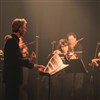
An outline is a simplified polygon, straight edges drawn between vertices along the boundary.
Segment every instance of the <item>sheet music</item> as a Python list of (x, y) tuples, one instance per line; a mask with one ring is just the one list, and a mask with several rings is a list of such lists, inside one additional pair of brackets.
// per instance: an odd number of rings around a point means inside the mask
[(70, 65), (68, 64), (63, 64), (63, 62), (58, 54), (57, 54), (53, 55), (53, 56), (49, 61), (45, 69), (44, 70), (45, 73), (50, 73), (48, 74), (52, 75), (67, 67)]

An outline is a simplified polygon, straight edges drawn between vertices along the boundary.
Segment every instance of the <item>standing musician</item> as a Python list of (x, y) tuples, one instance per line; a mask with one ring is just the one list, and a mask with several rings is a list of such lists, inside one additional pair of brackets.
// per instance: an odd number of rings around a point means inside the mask
[[(21, 87), (20, 87), (20, 98), (24, 99), (25, 98), (28, 99), (28, 92), (27, 91), (25, 91), (26, 89), (29, 88), (29, 85), (28, 85), (28, 78), (29, 78), (29, 69), (27, 67), (24, 67), (22, 69), (23, 70), (23, 84), (21, 85)], [(32, 54), (31, 55), (29, 55), (29, 50), (27, 44), (23, 41), (23, 37), (21, 37), (19, 38), (19, 47), (20, 47), (20, 51), (21, 51), (23, 58), (27, 59), (28, 58), (30, 59), (30, 61), (34, 63), (36, 59), (36, 55), (35, 52), (32, 52)], [(34, 53), (34, 54), (33, 53)]]
[[(82, 45), (78, 42), (82, 39), (78, 40), (77, 39), (76, 34), (73, 32), (71, 32), (67, 34), (67, 40), (69, 48), (68, 53), (70, 54), (68, 54), (70, 59), (81, 59), (82, 57)], [(74, 88), (74, 96), (75, 100), (81, 100), (82, 98), (82, 96), (83, 92), (82, 94), (83, 84), (83, 73), (80, 73), (76, 72), (78, 73), (73, 73), (73, 78), (74, 82), (73, 80)]]
[(67, 39), (69, 47), (69, 53), (70, 59), (77, 59), (80, 58), (78, 59), (82, 58), (82, 47), (80, 43), (78, 42), (81, 40), (77, 40), (76, 35), (75, 33), (71, 32), (67, 34)]

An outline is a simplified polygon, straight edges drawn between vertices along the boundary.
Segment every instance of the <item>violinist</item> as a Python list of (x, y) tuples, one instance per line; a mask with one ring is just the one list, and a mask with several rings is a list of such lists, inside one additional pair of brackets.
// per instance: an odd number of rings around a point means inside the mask
[(65, 63), (66, 63), (67, 58), (68, 60), (68, 44), (66, 39), (61, 39), (60, 38), (59, 43), (57, 47), (57, 50), (54, 51), (53, 54), (58, 54), (61, 58), (64, 64)]
[(67, 34), (67, 39), (69, 47), (69, 53), (70, 59), (78, 59), (82, 58), (82, 47), (80, 43), (79, 44), (79, 40), (77, 40), (76, 35), (75, 33), (71, 32)]
[(68, 47), (67, 40), (65, 39), (61, 39), (60, 38), (59, 43), (57, 47), (57, 50), (54, 51), (53, 54), (58, 53), (58, 54), (62, 54), (62, 52), (65, 56), (66, 55), (68, 51)]
[(91, 66), (92, 66), (92, 72), (93, 70), (92, 75), (93, 79), (92, 77), (93, 81), (92, 79), (93, 82), (92, 85), (93, 83), (92, 87), (93, 95), (92, 93), (93, 97), (92, 95), (93, 99), (91, 100), (100, 100), (100, 53), (99, 51), (98, 56), (99, 57), (92, 59), (92, 63), (88, 64)]
[[(71, 32), (67, 34), (67, 40), (69, 48), (68, 54), (70, 59), (73, 59), (71, 60), (76, 59), (81, 59), (82, 57), (82, 47), (80, 43), (79, 44), (79, 40), (77, 40), (76, 34), (72, 32)], [(82, 73), (73, 73), (73, 78), (74, 82), (73, 80), (74, 88), (74, 96), (75, 100), (82, 100), (83, 98), (82, 99), (83, 92), (82, 94), (83, 86), (83, 82), (84, 74)]]

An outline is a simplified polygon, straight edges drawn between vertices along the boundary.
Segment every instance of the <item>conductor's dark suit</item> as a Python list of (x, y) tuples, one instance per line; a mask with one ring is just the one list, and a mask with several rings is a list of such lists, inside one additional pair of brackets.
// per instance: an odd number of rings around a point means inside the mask
[(19, 39), (15, 34), (11, 34), (11, 38), (9, 38), (6, 42), (4, 50), (4, 67), (3, 74), (4, 72), (3, 76), (5, 84), (5, 94), (6, 92), (5, 99), (8, 100), (18, 100), (19, 94), (19, 88), (22, 83), (23, 78), (22, 74), (23, 76), (22, 70), (22, 66), (26, 66), (30, 68), (34, 68), (33, 67), (34, 64), (30, 63), (28, 59), (23, 59), (22, 55), (20, 51), (19, 44)]

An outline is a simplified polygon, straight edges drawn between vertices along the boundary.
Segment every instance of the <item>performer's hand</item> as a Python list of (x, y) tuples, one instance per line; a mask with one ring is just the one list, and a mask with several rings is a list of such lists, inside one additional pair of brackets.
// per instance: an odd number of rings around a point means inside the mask
[(92, 64), (96, 66), (97, 67), (100, 65), (96, 62), (100, 60), (99, 59), (95, 58), (97, 59), (92, 59)]
[(36, 64), (34, 64), (34, 67), (37, 68), (41, 68), (41, 67), (45, 68), (45, 66)]
[(36, 64), (34, 64), (34, 68), (36, 68), (40, 71), (41, 71), (42, 73), (45, 68), (45, 66)]
[(32, 61), (34, 61), (36, 59), (36, 55), (34, 51), (33, 51), (31, 55), (30, 56), (29, 60)]
[(41, 72), (44, 72), (44, 69), (46, 68), (41, 67), (37, 69)]
[(61, 54), (61, 51), (60, 50), (56, 50), (51, 54)]

